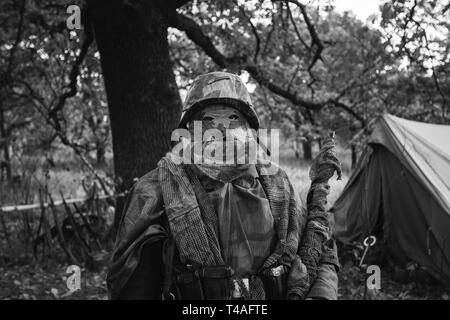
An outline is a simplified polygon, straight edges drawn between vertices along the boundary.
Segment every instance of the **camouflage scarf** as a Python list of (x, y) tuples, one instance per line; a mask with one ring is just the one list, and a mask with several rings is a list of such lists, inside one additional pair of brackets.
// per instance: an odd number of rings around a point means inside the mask
[[(203, 201), (197, 201), (195, 192), (191, 180), (196, 184), (200, 182), (193, 177), (188, 175), (182, 166), (176, 165), (168, 158), (163, 158), (158, 165), (160, 182), (170, 228), (179, 251), (181, 262), (207, 266), (225, 264), (221, 253), (219, 241), (215, 231), (218, 221), (213, 208)], [(306, 212), (301, 210), (298, 198), (284, 171), (279, 169), (277, 174), (271, 175), (264, 175), (264, 167), (256, 165), (263, 186), (265, 190), (276, 225), (277, 242), (274, 250), (264, 262), (260, 270), (263, 274), (267, 269), (281, 264), (287, 266), (290, 270), (288, 275), (287, 286), (288, 295), (307, 291), (309, 283), (307, 278), (306, 269), (297, 253), (300, 234), (304, 227), (306, 220)], [(264, 297), (258, 289), (262, 286), (261, 282), (255, 289), (250, 283), (250, 294), (257, 298), (263, 299)]]
[(191, 167), (198, 178), (206, 193), (206, 199), (210, 200), (218, 217), (218, 234), (223, 258), (226, 264), (232, 267), (237, 276), (247, 277), (256, 274), (263, 262), (270, 254), (275, 238), (274, 220), (263, 188), (259, 180), (258, 172), (253, 164), (233, 166), (214, 166), (196, 165)]

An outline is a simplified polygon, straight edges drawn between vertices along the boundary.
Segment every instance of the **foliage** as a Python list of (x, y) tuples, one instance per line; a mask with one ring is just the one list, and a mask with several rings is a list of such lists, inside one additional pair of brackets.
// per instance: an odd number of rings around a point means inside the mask
[[(281, 124), (287, 119), (302, 136), (307, 136), (311, 130), (324, 128), (338, 130), (345, 137), (350, 138), (373, 118), (385, 111), (413, 119), (448, 123), (448, 106), (445, 97), (448, 87), (448, 12), (442, 15), (445, 1), (416, 2), (414, 14), (410, 1), (401, 1), (386, 2), (381, 8), (381, 17), (372, 17), (365, 23), (349, 13), (339, 14), (331, 6), (304, 6), (296, 1), (213, 1), (193, 1), (178, 11), (192, 18), (222, 54), (231, 61), (242, 59), (244, 63), (234, 62), (224, 66), (229, 69), (242, 72), (245, 78), (250, 62), (264, 79), (249, 78), (249, 85), (255, 89), (254, 96), (256, 106), (263, 118)], [(205, 56), (205, 47), (188, 32), (187, 36), (199, 45), (196, 52), (190, 44), (189, 53), (183, 52), (183, 56), (177, 55), (179, 43), (186, 43), (185, 37), (176, 30), (173, 43), (176, 65), (175, 70), (180, 76), (179, 83), (189, 83), (193, 75), (217, 68), (209, 63), (197, 65)], [(417, 15), (417, 21), (401, 28), (404, 15)], [(441, 38), (426, 37), (426, 30), (439, 30)], [(403, 29), (406, 34), (400, 43), (393, 49), (395, 37), (400, 37)], [(279, 90), (271, 90), (267, 82), (277, 84)], [(417, 57), (407, 62), (403, 59), (406, 54)], [(430, 73), (432, 59), (434, 64), (435, 74)], [(431, 59), (429, 48), (436, 48)], [(422, 71), (417, 70), (419, 64)], [(437, 82), (433, 79), (436, 74)], [(218, 59), (212, 56), (213, 61)]]
[(387, 105), (396, 105), (399, 113), (418, 120), (449, 124), (448, 115), (450, 104), (450, 80), (448, 76), (450, 65), (450, 47), (449, 43), (450, 33), (450, 17), (449, 2), (437, 0), (429, 1), (413, 0), (415, 1), (404, 1), (386, 2), (381, 8), (381, 19), (380, 23), (386, 40), (386, 49), (398, 62), (398, 69), (391, 70), (386, 86), (393, 86), (396, 90), (391, 92), (384, 100)]
[(54, 166), (59, 162), (73, 161), (73, 154), (71, 159), (59, 159), (54, 155), (72, 150), (76, 154), (80, 154), (100, 164), (105, 164), (105, 155), (110, 147), (110, 137), (106, 98), (104, 93), (98, 53), (94, 50), (88, 50), (83, 62), (79, 60), (81, 40), (79, 33), (66, 29), (64, 11), (69, 2), (56, 4), (51, 1), (2, 1), (1, 6), (2, 22), (0, 26), (2, 30), (0, 38), (1, 65), (0, 74), (1, 79), (0, 94), (2, 120), (0, 124), (3, 128), (1, 140), (3, 156), (10, 166), (16, 163), (16, 168), (20, 166), (19, 159), (25, 156), (43, 156)]
[(69, 291), (66, 285), (67, 277), (66, 270), (68, 265), (60, 265), (56, 264), (45, 266), (39, 264), (37, 265), (31, 265), (15, 266), (15, 268), (6, 268), (0, 267), (0, 272), (3, 276), (0, 280), (0, 299), (41, 300), (103, 300), (107, 299), (107, 291), (105, 278), (106, 272), (106, 266), (99, 271), (93, 272), (81, 268), (81, 289), (73, 292)]
[[(184, 96), (186, 88), (197, 74), (224, 68), (241, 74), (253, 92), (256, 108), (265, 124), (281, 128), (296, 139), (312, 139), (325, 133), (323, 129), (334, 130), (345, 139), (350, 139), (379, 114), (387, 112), (418, 120), (448, 123), (449, 61), (449, 10), (446, 1), (387, 1), (380, 6), (380, 17), (374, 16), (364, 23), (350, 13), (338, 13), (333, 6), (324, 6), (314, 2), (304, 5), (297, 1), (189, 1), (177, 11), (199, 26), (199, 30), (188, 31), (183, 23), (171, 23), (169, 40), (174, 68), (181, 96)], [(104, 165), (111, 152), (111, 138), (107, 106), (100, 66), (100, 58), (95, 46), (88, 47), (82, 61), (77, 61), (80, 57), (88, 27), (83, 31), (69, 31), (65, 26), (67, 2), (55, 3), (51, 1), (3, 1), (1, 13), (2, 17), (0, 42), (1, 76), (0, 95), (3, 133), (1, 138), (3, 161), (12, 162), (11, 157), (40, 153), (52, 162), (59, 161), (52, 156), (62, 149), (76, 150), (72, 156), (81, 154), (92, 164)], [(192, 35), (201, 31), (211, 42), (219, 56), (215, 56)], [(275, 90), (270, 84), (277, 84)]]

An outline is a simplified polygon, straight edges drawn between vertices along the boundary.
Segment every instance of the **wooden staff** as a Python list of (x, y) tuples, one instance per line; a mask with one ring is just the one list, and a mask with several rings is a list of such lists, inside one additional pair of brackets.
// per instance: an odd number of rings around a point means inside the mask
[[(35, 259), (39, 260), (38, 259), (37, 244), (37, 242), (40, 236), (40, 232), (43, 224), (43, 217), (44, 213), (41, 208), (41, 216), (40, 216), (38, 228), (36, 232), (36, 237), (34, 238), (33, 245), (33, 251)], [(43, 255), (45, 252), (44, 243), (43, 246)]]
[(49, 194), (50, 205), (55, 225), (57, 232), (57, 239), (59, 243), (60, 246), (66, 254), (68, 260), (70, 264), (75, 264), (79, 265), (79, 263), (71, 251), (70, 248), (66, 247), (65, 243), (65, 239), (60, 225), (57, 218), (56, 209), (53, 205), (53, 200), (51, 196)]
[(95, 242), (97, 246), (101, 251), (102, 249), (102, 247), (98, 239), (98, 237), (92, 229), (88, 221), (84, 215), (82, 213), (78, 206), (74, 203), (73, 205), (76, 211), (81, 217), (83, 221), (83, 222), (87, 229), (89, 234), (91, 235)]
[(7, 244), (11, 253), (12, 258), (13, 257), (15, 256), (15, 252), (14, 251), (10, 240), (9, 233), (7, 229), (6, 222), (5, 222), (3, 214), (0, 211), (0, 218), (2, 226), (4, 230), (5, 237), (7, 242)]
[(75, 238), (80, 245), (81, 243), (81, 247), (80, 251), (83, 259), (86, 262), (91, 251), (91, 249), (82, 236), (77, 224), (76, 223), (73, 217), (73, 215), (69, 207), (65, 201), (64, 196), (61, 194), (65, 210), (70, 223), (74, 231), (74, 234)]
[(41, 190), (39, 190), (39, 194), (41, 205), (43, 223), (45, 236), (47, 247), (48, 245), (49, 253), (50, 257), (53, 258), (53, 254), (52, 250), (53, 246), (53, 242), (51, 234), (50, 226), (46, 216), (46, 211), (44, 205), (44, 199), (43, 199)]

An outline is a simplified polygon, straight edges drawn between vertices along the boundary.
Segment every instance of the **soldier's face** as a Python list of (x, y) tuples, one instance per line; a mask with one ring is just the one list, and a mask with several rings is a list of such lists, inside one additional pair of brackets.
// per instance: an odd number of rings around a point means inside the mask
[(237, 129), (239, 128), (246, 129), (249, 127), (246, 119), (241, 112), (236, 109), (226, 105), (216, 104), (205, 108), (195, 114), (193, 118), (194, 121), (202, 121), (202, 126), (204, 127), (204, 131), (211, 129), (225, 130), (228, 129)]
[[(234, 159), (239, 152), (246, 152), (241, 148), (245, 148), (248, 136), (248, 130), (250, 126), (245, 116), (238, 110), (229, 106), (220, 104), (216, 104), (203, 109), (194, 115), (188, 124), (188, 128), (191, 132), (191, 135), (194, 136), (194, 121), (201, 121), (202, 129), (202, 150), (204, 151), (206, 147), (213, 148), (222, 148), (224, 162), (227, 155), (235, 152)], [(226, 142), (229, 137), (233, 138), (234, 151), (229, 148), (226, 148)], [(217, 134), (212, 135), (210, 134), (216, 132), (221, 132), (221, 137), (217, 137)], [(199, 143), (197, 141), (193, 143)]]

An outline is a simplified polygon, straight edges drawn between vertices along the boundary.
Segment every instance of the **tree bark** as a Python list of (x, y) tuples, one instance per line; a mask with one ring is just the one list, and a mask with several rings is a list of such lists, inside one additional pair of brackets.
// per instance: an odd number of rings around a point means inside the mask
[(357, 161), (357, 150), (356, 145), (357, 144), (353, 143), (351, 145), (351, 168), (354, 169), (356, 165)]
[(296, 159), (300, 159), (300, 153), (299, 151), (297, 139), (295, 138), (293, 142), (293, 148), (295, 155)]
[(106, 165), (106, 160), (105, 155), (106, 151), (105, 144), (103, 141), (96, 141), (96, 162), (98, 167), (105, 167)]
[(4, 115), (3, 107), (0, 101), (0, 144), (1, 148), (3, 151), (3, 156), (4, 160), (1, 162), (0, 169), (0, 181), (3, 176), (3, 171), (5, 171), (7, 180), (10, 181), (12, 177), (11, 163), (9, 150), (9, 146), (8, 142), (9, 138), (6, 133), (6, 125)]
[(168, 150), (172, 131), (178, 123), (181, 111), (181, 103), (169, 55), (169, 48), (167, 40), (167, 21), (155, 1), (136, 1), (138, 7), (127, 7), (121, 1), (105, 1), (93, 2), (91, 13), (97, 43), (101, 57), (101, 61), (108, 101), (113, 141), (115, 175), (123, 181), (124, 185), (129, 187), (134, 178), (138, 178), (156, 166), (157, 162)]
[(304, 160), (312, 160), (312, 144), (310, 140), (303, 140), (302, 143), (303, 150), (303, 154)]
[[(181, 112), (181, 103), (169, 54), (167, 35), (168, 24), (165, 11), (167, 7), (160, 1), (149, 1), (141, 0), (131, 1), (110, 0), (88, 2), (88, 10), (94, 29), (95, 36), (100, 55), (108, 102), (112, 133), (114, 158), (114, 168), (117, 181), (121, 182), (121, 189), (129, 189), (134, 178), (138, 178), (154, 168), (161, 157), (169, 150), (171, 133), (178, 123)], [(117, 208), (116, 222), (120, 220), (122, 208)]]

